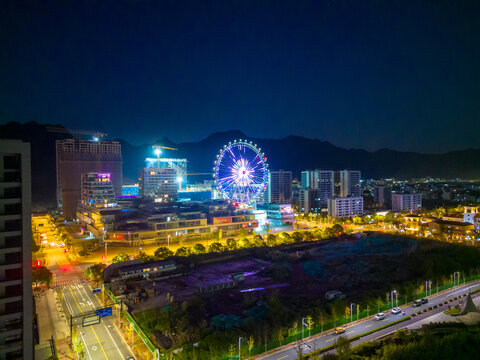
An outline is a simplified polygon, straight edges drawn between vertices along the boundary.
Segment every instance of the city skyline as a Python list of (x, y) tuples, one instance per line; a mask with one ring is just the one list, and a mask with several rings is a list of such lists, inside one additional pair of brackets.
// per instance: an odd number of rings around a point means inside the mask
[(406, 5), (402, 2), (341, 4), (337, 2), (305, 2), (302, 7), (287, 1), (274, 5), (255, 2), (198, 4), (188, 1), (182, 6), (176, 2), (131, 2), (116, 6), (111, 1), (70, 4), (53, 3), (24, 7), (19, 1), (1, 5), (6, 16), (2, 22), (3, 35), (0, 40), (4, 53), (0, 61), (4, 76), (0, 89), (0, 123), (11, 121), (57, 123), (76, 129), (111, 129), (109, 135), (137, 144), (154, 141), (165, 136), (176, 142), (197, 141), (216, 131), (239, 129), (251, 137), (281, 138), (290, 134), (322, 139), (340, 147), (373, 150), (386, 147), (399, 150), (437, 153), (477, 146), (476, 134), (480, 126), (478, 120), (479, 70), (480, 50), (476, 44), (480, 31), (477, 24), (478, 3), (428, 2)]

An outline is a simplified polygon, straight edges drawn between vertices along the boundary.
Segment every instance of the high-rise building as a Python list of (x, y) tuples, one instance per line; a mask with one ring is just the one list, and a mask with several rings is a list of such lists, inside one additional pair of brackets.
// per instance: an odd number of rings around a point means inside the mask
[(346, 197), (335, 197), (328, 200), (328, 216), (336, 218), (349, 218), (354, 216), (363, 215), (363, 197), (359, 196), (348, 196)]
[(417, 193), (393, 193), (392, 196), (392, 211), (417, 211), (421, 210), (422, 206), (422, 195)]
[(270, 171), (268, 177), (267, 191), (266, 191), (264, 200), (266, 203), (285, 204), (291, 204), (292, 200), (292, 172), (290, 171), (278, 170), (280, 171)]
[(302, 171), (302, 190), (309, 190), (306, 192), (301, 190), (300, 195), (300, 207), (304, 209), (318, 209), (316, 210), (302, 210), (305, 211), (318, 211), (321, 209), (326, 209), (328, 204), (328, 199), (333, 197), (334, 186), (333, 179), (334, 172), (331, 170), (315, 170), (311, 171)]
[(15, 140), (0, 140), (0, 300), (0, 359), (33, 359), (34, 344), (33, 337), (33, 307), (32, 284), (32, 245), (31, 222), (31, 179), (30, 156), (30, 144)]
[(177, 183), (179, 190), (187, 187), (187, 167), (188, 163), (187, 159), (183, 158), (163, 158), (160, 157), (156, 158), (145, 158), (146, 168), (171, 168), (176, 170), (177, 178)]
[(343, 197), (350, 196), (362, 196), (362, 190), (360, 181), (361, 179), (361, 172), (358, 170), (342, 170), (338, 171), (335, 171), (334, 179), (336, 179), (335, 183), (335, 187), (336, 191), (334, 195)]
[(162, 201), (176, 201), (177, 199), (178, 186), (177, 179), (177, 171), (173, 168), (142, 168), (139, 172), (139, 192), (141, 197), (152, 197)]
[(109, 141), (105, 140), (99, 141), (91, 140), (69, 139), (57, 140), (56, 145), (57, 179), (57, 200), (59, 207), (63, 209), (63, 215), (67, 218), (71, 219), (75, 218), (77, 206), (81, 198), (81, 175), (90, 172), (107, 173), (111, 173), (111, 180), (116, 195), (122, 195), (122, 163), (121, 144), (116, 141)]
[(374, 187), (374, 204), (380, 208), (391, 209), (392, 205), (392, 189), (390, 185), (383, 183), (379, 183), (381, 184), (376, 184)]
[(85, 173), (87, 174), (82, 174), (81, 201), (83, 205), (89, 206), (97, 208), (114, 207), (116, 206), (116, 199), (114, 189), (111, 180), (111, 173)]

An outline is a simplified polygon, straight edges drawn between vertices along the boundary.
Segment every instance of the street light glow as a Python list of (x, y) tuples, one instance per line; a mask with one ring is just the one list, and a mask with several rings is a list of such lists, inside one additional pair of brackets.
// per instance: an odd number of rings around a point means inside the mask
[(158, 156), (161, 154), (161, 150), (158, 148), (157, 147), (154, 151), (154, 153), (157, 157)]

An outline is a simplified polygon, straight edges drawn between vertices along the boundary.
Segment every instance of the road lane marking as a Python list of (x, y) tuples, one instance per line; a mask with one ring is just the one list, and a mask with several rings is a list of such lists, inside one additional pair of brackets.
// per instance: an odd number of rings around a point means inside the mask
[(114, 340), (107, 327), (104, 325), (105, 328), (112, 341), (120, 355), (121, 358), (125, 358), (124, 357), (119, 348)]
[(86, 348), (88, 356), (89, 356), (90, 360), (92, 360), (92, 358), (88, 349), (88, 347), (81, 331), (79, 331), (84, 344), (85, 349)]
[(284, 356), (277, 359), (278, 360), (280, 360), (288, 357), (288, 355), (286, 355)]
[(370, 325), (366, 325), (365, 328), (367, 328), (373, 326), (373, 324), (368, 324)]
[(73, 292), (72, 291), (70, 287), (69, 289), (76, 304), (80, 312), (83, 314), (83, 312), (80, 307)]
[(90, 326), (90, 327), (92, 330), (95, 336), (106, 359), (109, 360), (108, 356), (107, 356), (103, 347), (98, 337), (94, 328), (92, 327), (94, 326)]
[(328, 342), (335, 340), (332, 338), (327, 340), (325, 341)]
[(349, 331), (351, 332), (347, 332), (346, 335), (353, 333), (355, 331)]

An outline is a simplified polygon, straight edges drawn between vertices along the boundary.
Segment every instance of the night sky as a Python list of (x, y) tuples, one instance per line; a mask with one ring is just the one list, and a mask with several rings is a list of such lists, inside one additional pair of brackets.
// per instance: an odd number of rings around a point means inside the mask
[(480, 114), (480, 1), (300, 1), (245, 1), (142, 1), (25, 1), (7, 0), (0, 3), (0, 124), (10, 121), (56, 123), (75, 129), (101, 130), (136, 144), (148, 142), (167, 136), (175, 142), (200, 140), (213, 132), (238, 129), (253, 137), (279, 138), (292, 134), (320, 138), (342, 147), (375, 150), (383, 147), (424, 152), (442, 152), (479, 146)]

